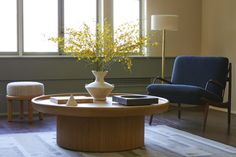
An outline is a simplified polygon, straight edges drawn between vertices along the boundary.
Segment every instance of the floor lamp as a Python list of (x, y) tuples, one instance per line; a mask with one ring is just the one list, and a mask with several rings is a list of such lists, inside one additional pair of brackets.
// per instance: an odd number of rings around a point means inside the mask
[(161, 30), (162, 32), (162, 73), (161, 77), (164, 78), (165, 78), (165, 42), (166, 30), (177, 31), (178, 29), (178, 16), (176, 15), (152, 15), (151, 18), (151, 30)]

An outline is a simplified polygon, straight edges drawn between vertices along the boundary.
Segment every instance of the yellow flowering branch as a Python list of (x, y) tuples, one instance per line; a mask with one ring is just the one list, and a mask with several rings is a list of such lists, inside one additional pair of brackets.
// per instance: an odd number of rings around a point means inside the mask
[(91, 64), (95, 66), (97, 71), (104, 71), (110, 68), (111, 65), (116, 62), (123, 63), (128, 70), (131, 70), (132, 65), (132, 61), (130, 57), (136, 55), (143, 55), (143, 52), (141, 50), (142, 47), (146, 47), (152, 45), (156, 45), (156, 43), (149, 43), (151, 39), (147, 36), (141, 36), (140, 38), (139, 31), (139, 26), (136, 24), (132, 24), (126, 23), (120, 26), (117, 30), (113, 31), (110, 24), (106, 20), (103, 27), (99, 24), (97, 24), (96, 29), (96, 33), (92, 33), (88, 25), (84, 24), (79, 31), (72, 28), (66, 28), (65, 38), (58, 37), (48, 39), (56, 43), (64, 43), (64, 47), (60, 47), (64, 52), (64, 53), (72, 56), (77, 58), (78, 60), (82, 59)]

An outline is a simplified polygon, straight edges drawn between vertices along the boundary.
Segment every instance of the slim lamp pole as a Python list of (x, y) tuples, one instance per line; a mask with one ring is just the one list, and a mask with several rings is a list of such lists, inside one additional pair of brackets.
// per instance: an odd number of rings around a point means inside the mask
[(174, 31), (178, 30), (178, 16), (176, 15), (152, 15), (151, 18), (151, 30), (161, 30), (162, 32), (162, 64), (162, 68), (161, 77), (164, 78), (165, 78), (165, 42), (166, 30), (170, 30)]
[(161, 77), (164, 78), (165, 78), (165, 38), (166, 32), (164, 28), (162, 31), (162, 73)]

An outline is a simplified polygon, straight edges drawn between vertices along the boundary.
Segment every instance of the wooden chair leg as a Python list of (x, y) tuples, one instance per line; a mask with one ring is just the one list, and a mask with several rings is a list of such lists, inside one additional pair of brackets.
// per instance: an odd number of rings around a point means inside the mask
[(229, 104), (228, 111), (228, 126), (227, 130), (228, 134), (230, 134), (230, 130), (231, 122), (231, 106)]
[(153, 120), (153, 115), (150, 116), (149, 125), (151, 125)]
[(11, 122), (12, 120), (12, 100), (8, 100), (7, 102), (7, 106), (8, 118), (8, 122)]
[(203, 127), (203, 131), (205, 131), (207, 120), (209, 108), (209, 106), (207, 103), (204, 107), (204, 116)]
[(28, 116), (29, 122), (32, 122), (33, 120), (33, 110), (31, 100), (28, 100)]
[(178, 119), (181, 119), (181, 105), (182, 104), (178, 103)]
[(44, 116), (42, 112), (39, 112), (39, 120), (43, 120), (43, 118)]
[(23, 119), (24, 117), (24, 113), (23, 100), (20, 100), (20, 106), (19, 111), (20, 109), (20, 114), (19, 115), (20, 119)]

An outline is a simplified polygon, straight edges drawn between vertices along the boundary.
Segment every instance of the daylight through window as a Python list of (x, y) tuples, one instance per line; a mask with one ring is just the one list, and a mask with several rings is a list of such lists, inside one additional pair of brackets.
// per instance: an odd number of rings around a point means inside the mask
[[(20, 55), (29, 54), (60, 54), (57, 44), (49, 41), (48, 38), (51, 37), (65, 36), (64, 33), (66, 28), (73, 28), (78, 29), (85, 23), (91, 28), (92, 32), (96, 33), (96, 24), (105, 22), (103, 17), (110, 19), (109, 23), (113, 21), (113, 29), (116, 29), (120, 25), (124, 23), (136, 23), (140, 25), (141, 11), (141, 0), (112, 0), (108, 1), (102, 0), (0, 0), (0, 17), (1, 21), (0, 30), (0, 54), (16, 54)], [(108, 3), (113, 5), (107, 5)]]

